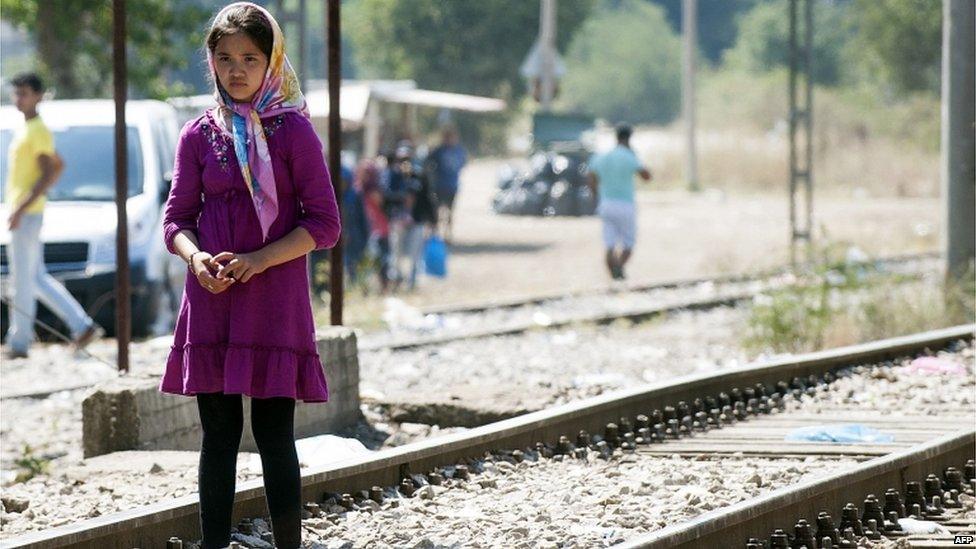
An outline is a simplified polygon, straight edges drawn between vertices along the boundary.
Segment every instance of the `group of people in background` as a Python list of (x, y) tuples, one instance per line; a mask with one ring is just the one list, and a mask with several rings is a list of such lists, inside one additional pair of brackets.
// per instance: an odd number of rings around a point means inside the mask
[[(452, 236), (453, 208), (459, 185), (459, 175), (467, 160), (467, 154), (460, 142), (455, 128), (447, 126), (442, 129), (441, 143), (424, 157), (419, 157), (410, 141), (401, 141), (392, 152), (377, 158), (361, 159), (355, 169), (344, 168), (343, 177), (347, 183), (343, 201), (344, 259), (348, 275), (353, 282), (365, 282), (365, 265), (374, 264), (382, 294), (400, 289), (413, 290), (416, 286), (426, 243), (430, 237), (441, 236), (449, 243)], [(653, 176), (631, 147), (630, 140), (633, 130), (628, 124), (622, 123), (616, 127), (617, 146), (608, 151), (589, 158), (587, 171), (589, 187), (598, 198), (597, 214), (601, 217), (606, 267), (614, 281), (626, 279), (625, 269), (636, 243), (637, 232), (634, 176), (649, 182)]]
[(410, 141), (402, 141), (389, 153), (376, 158), (363, 158), (355, 168), (344, 173), (347, 183), (343, 198), (344, 259), (348, 276), (353, 282), (364, 281), (368, 275), (363, 267), (371, 263), (375, 266), (381, 292), (385, 293), (402, 289), (413, 290), (416, 286), (421, 267), (425, 244), (432, 237), (442, 237), (449, 241), (452, 235), (453, 205), (459, 186), (459, 175), (467, 160), (467, 154), (460, 142), (455, 128), (447, 126), (442, 129), (442, 143), (421, 158)]

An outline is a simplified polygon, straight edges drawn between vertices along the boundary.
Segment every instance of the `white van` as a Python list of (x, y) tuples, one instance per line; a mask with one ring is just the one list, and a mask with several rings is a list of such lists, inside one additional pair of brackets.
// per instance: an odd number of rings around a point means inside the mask
[[(53, 134), (57, 152), (64, 159), (65, 168), (60, 180), (49, 190), (41, 237), (44, 244), (44, 258), (48, 271), (63, 283), (94, 319), (110, 333), (114, 333), (115, 248), (117, 221), (115, 197), (114, 140), (114, 102), (109, 100), (42, 101), (39, 105), (40, 115)], [(132, 296), (132, 333), (139, 336), (165, 332), (171, 325), (182, 287), (185, 265), (165, 249), (162, 234), (162, 211), (169, 191), (179, 129), (175, 108), (159, 101), (128, 101), (126, 112), (128, 151), (128, 196), (127, 203), (129, 250)], [(7, 176), (6, 155), (14, 129), (23, 123), (23, 116), (12, 106), (0, 107), (0, 153), (5, 161), (0, 173), (0, 191), (5, 197)], [(0, 206), (0, 277), (6, 278), (9, 273), (6, 250), (11, 237), (5, 222), (9, 215), (9, 205)], [(53, 314), (39, 306), (39, 319), (54, 322)], [(7, 324), (6, 294), (2, 313), (5, 329)], [(11, 285), (4, 283), (5, 293)]]

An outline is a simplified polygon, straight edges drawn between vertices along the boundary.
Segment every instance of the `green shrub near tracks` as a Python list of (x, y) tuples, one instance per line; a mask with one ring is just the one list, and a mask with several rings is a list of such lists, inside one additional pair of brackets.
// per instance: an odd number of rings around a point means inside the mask
[(962, 283), (946, 281), (940, 273), (926, 273), (919, 277), (882, 271), (869, 262), (847, 262), (841, 255), (844, 246), (833, 245), (821, 250), (816, 266), (798, 274), (796, 284), (761, 294), (754, 299), (748, 314), (743, 344), (751, 352), (795, 353), (815, 350), (973, 322), (975, 285), (973, 268), (961, 278)]

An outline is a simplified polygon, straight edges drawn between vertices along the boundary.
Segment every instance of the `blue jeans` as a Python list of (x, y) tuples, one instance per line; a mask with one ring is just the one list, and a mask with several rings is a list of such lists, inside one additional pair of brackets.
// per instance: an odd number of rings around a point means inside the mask
[(408, 288), (411, 289), (415, 288), (420, 264), (424, 249), (425, 224), (415, 223), (408, 230), (405, 236), (405, 248), (410, 261), (410, 267), (408, 281)]
[(6, 335), (10, 350), (18, 352), (27, 352), (34, 337), (33, 324), (35, 319), (38, 298), (49, 309), (66, 323), (74, 340), (95, 323), (64, 286), (47, 272), (43, 256), (43, 244), (39, 238), (44, 214), (24, 214), (17, 228), (11, 231), (11, 241), (8, 249), (9, 270), (13, 293), (13, 307), (8, 307), (8, 317), (12, 319)]

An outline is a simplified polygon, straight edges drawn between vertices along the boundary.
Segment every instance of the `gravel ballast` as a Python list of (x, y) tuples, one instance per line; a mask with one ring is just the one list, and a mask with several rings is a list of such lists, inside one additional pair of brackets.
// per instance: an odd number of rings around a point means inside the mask
[[(825, 472), (854, 464), (854, 460), (822, 459), (728, 459), (646, 456), (636, 453), (608, 461), (596, 458), (558, 463), (547, 460), (517, 464), (487, 463), (485, 473), (455, 487), (426, 486), (421, 497), (402, 499), (399, 507), (344, 514), (340, 520), (308, 519), (309, 539), (327, 540), (329, 546), (344, 538), (354, 545), (388, 530), (395, 546), (478, 546), (485, 538), (564, 547), (573, 540), (581, 540), (579, 547), (622, 539), (660, 527), (666, 520), (647, 520), (639, 513), (654, 500), (696, 514)], [(542, 360), (512, 363), (504, 383), (533, 383), (522, 394), (548, 387), (545, 404), (569, 401), (623, 386), (739, 364), (746, 359), (729, 359), (728, 344), (742, 312), (725, 308), (703, 313), (680, 313), (665, 323), (628, 324), (539, 332), (472, 342), (470, 348), (453, 349), (474, 355), (473, 364), (509, 347), (514, 356), (534, 348)], [(0, 516), (3, 537), (131, 508), (192, 492), (196, 486), (195, 461), (184, 456), (170, 465), (148, 464), (140, 470), (101, 475), (79, 484), (74, 470), (91, 466), (91, 460), (78, 460), (69, 451), (51, 464), (51, 472), (4, 489), (4, 497), (14, 508), (26, 502), (24, 511), (4, 510)], [(941, 359), (963, 366), (967, 375), (912, 373), (904, 363), (854, 368), (826, 390), (787, 405), (787, 410), (802, 409), (804, 414), (829, 413), (846, 408), (871, 415), (870, 408), (882, 410), (879, 414), (938, 415), (948, 409), (973, 410), (973, 349), (968, 345), (949, 353), (938, 353)], [(42, 399), (12, 399), (3, 405), (30, 403), (47, 406), (33, 415), (39, 422), (71, 407), (53, 405), (83, 391), (68, 391)], [(452, 382), (448, 368), (452, 359), (457, 369), (457, 355), (430, 349), (398, 353), (432, 352), (421, 364), (431, 368), (444, 368), (441, 390)], [(483, 508), (484, 529), (462, 526), (479, 504), (476, 494), (502, 488), (505, 505), (490, 491), (491, 508)], [(700, 324), (703, 316), (715, 325), (713, 344), (705, 344), (688, 335), (688, 326)], [(589, 530), (580, 530), (580, 523), (553, 511), (570, 504), (589, 510), (585, 524)], [(411, 377), (387, 372), (384, 377), (395, 391), (410, 387)], [(586, 348), (595, 345), (618, 350), (618, 358), (602, 361), (598, 353), (586, 355)], [(397, 444), (439, 432), (436, 427), (416, 426)], [(592, 493), (558, 487), (556, 481), (565, 476)], [(684, 483), (658, 484), (675, 472), (691, 472)], [(650, 498), (643, 507), (632, 505), (620, 490)], [(499, 512), (535, 520), (498, 521)], [(254, 478), (260, 470), (239, 469), (239, 479)], [(591, 363), (590, 370), (571, 368), (576, 361)], [(30, 440), (29, 428), (39, 429), (38, 424), (21, 427), (25, 440)], [(478, 537), (465, 540), (464, 533), (479, 532)], [(717, 478), (727, 479), (713, 493)], [(614, 367), (617, 379), (604, 375)], [(620, 348), (633, 355), (619, 358)], [(701, 503), (690, 503), (697, 492)], [(562, 356), (555, 354), (559, 347), (566, 347)], [(539, 347), (548, 337), (550, 348)], [(455, 509), (470, 509), (455, 516)], [(488, 531), (497, 537), (480, 537)], [(518, 339), (529, 339), (521, 348)], [(69, 448), (70, 439), (59, 442)]]
[[(366, 547), (377, 545), (400, 547), (582, 547), (606, 546), (762, 493), (853, 466), (856, 460), (819, 458), (793, 459), (693, 459), (644, 455), (640, 451), (607, 461), (596, 458), (591, 451), (586, 460), (524, 462), (516, 465), (500, 462), (487, 465), (485, 473), (449, 488), (431, 487), (427, 496), (399, 500), (399, 506), (370, 513), (351, 511), (335, 523), (326, 519), (308, 520), (310, 539), (320, 541), (328, 547)], [(939, 415), (948, 406), (959, 406), (959, 413), (973, 412), (973, 348), (967, 344), (953, 352), (938, 352), (940, 362), (962, 366), (964, 374), (936, 374), (911, 370), (908, 361), (848, 369), (830, 388), (788, 403), (785, 413), (798, 412), (803, 414), (836, 413), (838, 409), (889, 415), (897, 409), (906, 415)]]

